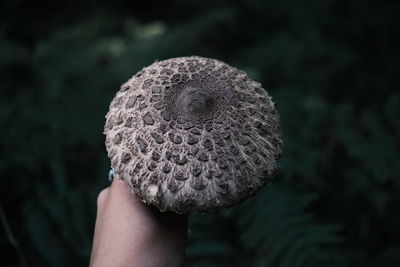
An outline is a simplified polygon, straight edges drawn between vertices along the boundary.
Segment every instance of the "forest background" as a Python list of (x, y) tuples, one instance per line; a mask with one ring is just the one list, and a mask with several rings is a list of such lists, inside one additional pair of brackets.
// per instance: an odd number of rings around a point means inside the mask
[(187, 251), (187, 266), (400, 266), (400, 160), (399, 1), (328, 0), (324, 1), (199, 0), (139, 1), (38, 1), (16, 0), (0, 2), (0, 190), (1, 212), (0, 243), (3, 266), (87, 266), (90, 252), (98, 192), (109, 184), (106, 178), (110, 165), (104, 146), (103, 125), (109, 103), (120, 86), (140, 69), (158, 60), (180, 56), (197, 55), (219, 59), (244, 70), (254, 79), (261, 82), (278, 104), (285, 143), (280, 172), (272, 184), (258, 195), (235, 208), (191, 216), (189, 245)]

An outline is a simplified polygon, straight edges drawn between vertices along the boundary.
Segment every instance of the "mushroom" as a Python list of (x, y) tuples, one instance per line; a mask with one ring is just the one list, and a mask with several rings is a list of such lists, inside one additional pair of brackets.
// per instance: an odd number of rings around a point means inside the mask
[(195, 56), (163, 60), (144, 68), (123, 85), (111, 103), (105, 124), (106, 146), (112, 167), (117, 175), (129, 184), (132, 192), (145, 203), (156, 206), (161, 211), (173, 211), (179, 214), (195, 211), (200, 212), (207, 212), (219, 207), (230, 207), (257, 193), (265, 185), (270, 183), (278, 168), (278, 159), (281, 155), (282, 145), (279, 116), (275, 105), (260, 83), (253, 81), (242, 71), (217, 60)]

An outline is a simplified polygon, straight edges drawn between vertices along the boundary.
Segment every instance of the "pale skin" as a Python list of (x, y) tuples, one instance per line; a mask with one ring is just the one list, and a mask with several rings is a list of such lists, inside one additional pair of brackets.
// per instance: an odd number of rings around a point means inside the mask
[(123, 181), (115, 177), (110, 187), (107, 188), (100, 192), (97, 203), (97, 215), (90, 264), (91, 267), (107, 267), (111, 266), (118, 267), (139, 266), (148, 267), (169, 266), (174, 267), (183, 265), (187, 235), (187, 216), (177, 214), (169, 212), (160, 213), (156, 208), (148, 206), (140, 201), (131, 193), (128, 185)]

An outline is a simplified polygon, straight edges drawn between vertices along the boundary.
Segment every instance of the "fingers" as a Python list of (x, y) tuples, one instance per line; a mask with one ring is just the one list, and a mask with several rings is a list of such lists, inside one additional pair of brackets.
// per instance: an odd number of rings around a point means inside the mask
[(115, 177), (112, 182), (111, 185), (111, 190), (114, 191), (124, 194), (129, 193), (130, 195), (130, 190), (128, 184), (124, 181), (123, 180), (118, 178), (119, 177)]
[(98, 213), (100, 209), (101, 210), (102, 210), (109, 197), (109, 195), (110, 187), (106, 187), (108, 188), (103, 189), (99, 194), (97, 198), (97, 203)]
[(108, 201), (110, 197), (110, 194), (116, 195), (119, 194), (130, 195), (130, 193), (129, 186), (122, 180), (115, 177), (112, 181), (111, 185), (100, 192), (97, 198), (97, 205), (98, 209), (102, 209)]
[[(110, 210), (108, 212), (116, 213), (120, 212), (125, 214), (125, 216), (131, 216), (135, 220), (139, 220), (144, 224), (148, 226), (161, 227), (169, 229), (172, 232), (181, 228), (186, 228), (187, 224), (187, 215), (178, 215), (172, 212), (159, 212), (159, 210), (152, 206), (145, 204), (132, 194), (130, 187), (127, 183), (116, 176), (112, 181), (110, 186), (100, 192), (97, 200), (98, 208), (98, 216), (103, 214), (106, 210)], [(133, 220), (132, 218), (127, 220)]]
[[(100, 192), (97, 198), (97, 207), (98, 212), (104, 209), (110, 198), (110, 195), (113, 194), (114, 196), (120, 194), (125, 194), (129, 193), (129, 190), (127, 184), (123, 181), (122, 180), (115, 177), (112, 181), (111, 185), (101, 191)], [(128, 192), (124, 192), (127, 191), (128, 189)]]
[(128, 184), (128, 183), (116, 177), (117, 178), (114, 178), (110, 187), (110, 195), (115, 204), (123, 206), (126, 208), (129, 208), (126, 206), (133, 206), (137, 205), (138, 200), (134, 197)]

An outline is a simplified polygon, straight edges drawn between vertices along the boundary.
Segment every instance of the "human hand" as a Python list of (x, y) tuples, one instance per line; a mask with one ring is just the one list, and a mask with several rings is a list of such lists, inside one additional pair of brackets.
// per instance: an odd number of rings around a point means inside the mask
[(179, 266), (183, 265), (187, 235), (187, 216), (168, 212), (161, 213), (154, 208), (143, 203), (139, 200), (131, 193), (128, 185), (123, 181), (115, 177), (112, 182), (111, 186), (100, 192), (97, 203), (97, 215), (90, 264), (91, 267), (115, 266), (116, 267), (139, 266), (157, 267), (160, 266)]

